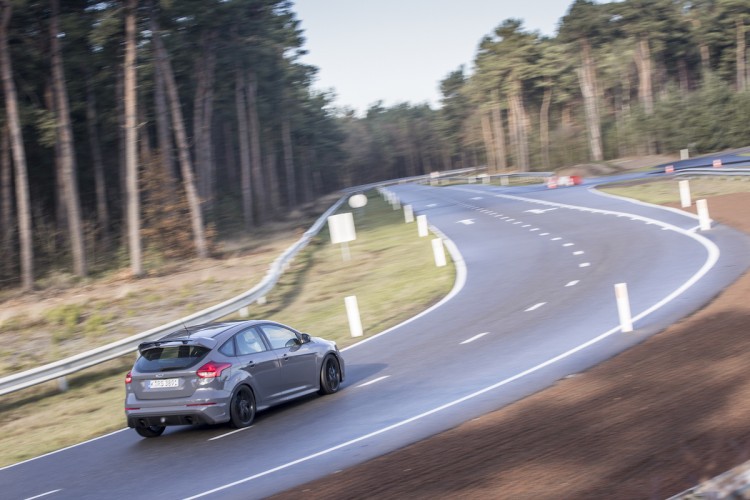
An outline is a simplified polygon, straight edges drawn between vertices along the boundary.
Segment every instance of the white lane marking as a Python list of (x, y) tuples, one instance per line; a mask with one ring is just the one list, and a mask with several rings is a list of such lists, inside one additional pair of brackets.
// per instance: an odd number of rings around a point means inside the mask
[(428, 208), (432, 208), (437, 206), (437, 204), (433, 203), (434, 204), (429, 204), (425, 206)]
[(579, 267), (583, 268), (585, 267), (589, 267), (591, 264), (587, 262), (579, 264)]
[(530, 233), (531, 232), (539, 231), (539, 228), (534, 228), (530, 229)]
[(574, 286), (579, 283), (579, 280), (573, 280), (566, 284), (565, 287), (569, 287)]
[(459, 223), (466, 225), (470, 225), (474, 224), (474, 220), (472, 219), (464, 219), (456, 222)]
[(526, 224), (522, 226), (524, 228), (529, 227), (532, 225), (530, 224)]
[(55, 490), (49, 491), (35, 496), (26, 498), (25, 500), (33, 500), (46, 496), (62, 491), (62, 489), (57, 489)]
[(558, 241), (562, 239), (561, 237), (554, 237), (556, 238), (552, 238), (551, 241)]
[(129, 430), (129, 428), (124, 428), (119, 430), (73, 445), (32, 458), (13, 464), (2, 467), (0, 470), (1, 471), (14, 467), (36, 460), (43, 458), (75, 448), (98, 440), (106, 438), (115, 434)]
[(572, 253), (574, 254), (572, 255), (580, 255), (584, 254), (584, 251), (577, 251)]
[(574, 246), (574, 243), (567, 243), (563, 244), (563, 247), (567, 247)]
[(547, 209), (532, 209), (524, 211), (527, 212), (538, 214), (543, 214), (546, 212), (550, 211), (557, 210), (557, 208), (549, 208)]
[(514, 221), (515, 219), (512, 218), (508, 218), (507, 221), (510, 222)]
[(538, 303), (526, 309), (524, 312), (528, 312), (533, 311), (541, 307), (547, 303), (545, 302), (541, 302), (543, 303)]
[(248, 426), (250, 427), (246, 427), (234, 430), (214, 437), (207, 440), (210, 441), (217, 440), (246, 430), (251, 428), (254, 426)]
[(543, 233), (540, 233), (539, 237), (540, 236), (546, 236), (550, 234), (551, 233), (546, 233), (547, 232)]
[(470, 343), (489, 334), (489, 332), (485, 332), (480, 334), (479, 334), (472, 337), (461, 342), (460, 343), (461, 345)]
[(518, 221), (514, 222), (514, 225), (521, 224), (522, 224), (522, 221)]
[[(227, 489), (319, 457), (379, 435), (404, 426), (480, 396), (534, 373), (571, 356), (599, 342), (616, 333), (622, 331), (619, 325), (583, 343), (532, 367), (484, 388), (409, 418), (361, 436), (279, 466), (198, 494), (186, 500), (202, 497)], [(720, 251), (716, 244), (701, 235), (689, 232), (675, 227), (675, 230), (696, 240), (706, 248), (708, 255), (702, 267), (685, 282), (671, 293), (655, 304), (632, 318), (633, 322), (640, 320), (672, 301), (694, 285), (714, 267), (720, 255)], [(465, 282), (465, 264), (462, 258), (460, 263), (464, 270), (462, 288)], [(537, 200), (513, 197), (526, 201), (538, 202)], [(399, 325), (377, 335), (382, 335), (400, 326)], [(349, 347), (360, 345), (370, 339), (367, 339)], [(445, 302), (445, 299), (429, 310), (433, 309)], [(455, 247), (450, 240), (446, 240), (454, 249)], [(605, 210), (598, 213), (611, 213)], [(655, 221), (658, 225), (667, 224)], [(454, 289), (449, 296), (457, 289), (454, 285)], [(415, 317), (405, 323), (413, 321)], [(496, 195), (502, 197), (508, 195)], [(547, 204), (551, 202), (540, 202)]]
[(482, 197), (479, 196), (471, 198), (471, 200), (481, 200), (484, 198)]
[(391, 376), (385, 375), (387, 376), (382, 376), (378, 378), (369, 381), (356, 386), (355, 387), (355, 388), (364, 387), (373, 384), (388, 378)]

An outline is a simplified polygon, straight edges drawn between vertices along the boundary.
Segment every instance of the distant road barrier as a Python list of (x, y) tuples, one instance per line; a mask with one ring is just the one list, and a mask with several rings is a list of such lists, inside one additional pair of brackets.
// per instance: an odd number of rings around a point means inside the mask
[(739, 167), (734, 168), (730, 167), (721, 167), (717, 168), (711, 167), (706, 168), (702, 167), (697, 167), (693, 168), (687, 168), (678, 170), (674, 172), (674, 175), (679, 176), (701, 175), (712, 176), (745, 176), (750, 175), (750, 168), (744, 167), (745, 168)]

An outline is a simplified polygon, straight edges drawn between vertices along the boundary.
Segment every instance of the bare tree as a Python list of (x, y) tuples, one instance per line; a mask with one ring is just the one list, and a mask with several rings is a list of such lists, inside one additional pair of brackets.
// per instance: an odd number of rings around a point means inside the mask
[(125, 125), (125, 152), (128, 236), (131, 266), (134, 277), (143, 275), (142, 254), (140, 231), (140, 198), (138, 181), (137, 132), (137, 114), (136, 71), (135, 63), (136, 57), (136, 16), (137, 0), (127, 0), (125, 23), (126, 41), (124, 71), (124, 103)]
[(12, 2), (8, 0), (0, 0), (0, 69), (5, 97), (6, 110), (11, 137), (11, 144), (15, 168), (16, 194), (21, 256), (21, 281), (23, 290), (31, 290), (33, 286), (33, 255), (31, 213), (26, 158), (17, 101), (17, 95), (13, 77), (12, 65), (7, 42), (8, 34), (8, 28), (12, 14)]

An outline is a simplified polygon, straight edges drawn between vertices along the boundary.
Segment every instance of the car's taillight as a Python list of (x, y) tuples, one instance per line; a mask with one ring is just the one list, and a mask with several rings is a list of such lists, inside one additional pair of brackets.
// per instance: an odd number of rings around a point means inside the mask
[(132, 373), (130, 372), (129, 371), (126, 375), (125, 379), (125, 383), (128, 384), (130, 384), (132, 381)]
[(201, 366), (197, 371), (197, 376), (204, 379), (213, 378), (219, 377), (225, 369), (230, 368), (232, 365), (229, 363), (218, 363), (211, 361)]

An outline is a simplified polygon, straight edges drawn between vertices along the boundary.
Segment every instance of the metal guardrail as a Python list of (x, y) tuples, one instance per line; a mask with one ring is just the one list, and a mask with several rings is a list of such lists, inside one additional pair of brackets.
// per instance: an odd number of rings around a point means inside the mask
[(700, 167), (695, 168), (689, 168), (676, 170), (673, 175), (680, 176), (698, 175), (717, 176), (735, 176), (733, 175), (745, 176), (750, 175), (750, 168), (744, 167), (716, 167), (718, 168), (710, 167), (706, 168)]
[(0, 378), (0, 396), (45, 382), (63, 378), (73, 373), (133, 352), (142, 341), (157, 338), (187, 326), (213, 321), (233, 313), (265, 296), (274, 286), (296, 254), (305, 247), (322, 228), (331, 214), (336, 211), (349, 196), (345, 194), (322, 215), (315, 222), (308, 231), (271, 264), (266, 274), (260, 283), (251, 289), (231, 299), (193, 314), (135, 335), (55, 362)]

